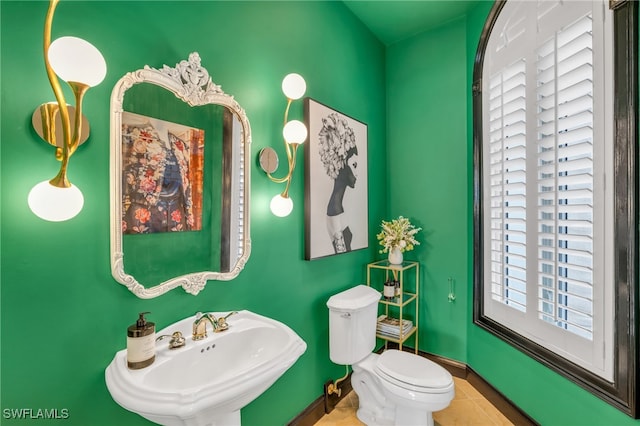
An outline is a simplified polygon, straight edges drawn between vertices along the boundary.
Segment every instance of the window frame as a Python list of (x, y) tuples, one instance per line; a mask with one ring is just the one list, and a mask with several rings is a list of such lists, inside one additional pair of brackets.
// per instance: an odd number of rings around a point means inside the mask
[(636, 384), (640, 378), (638, 367), (638, 261), (638, 81), (638, 2), (631, 0), (609, 0), (609, 7), (613, 10), (614, 30), (614, 159), (614, 278), (615, 288), (614, 301), (615, 309), (614, 380), (610, 382), (511, 330), (484, 314), (484, 285), (482, 156), (483, 130), (482, 95), (483, 61), (489, 37), (499, 14), (508, 0), (496, 0), (486, 20), (478, 46), (475, 59), (472, 90), (473, 95), (474, 223), (474, 286), (473, 323), (494, 335), (634, 418), (639, 418), (639, 397)]

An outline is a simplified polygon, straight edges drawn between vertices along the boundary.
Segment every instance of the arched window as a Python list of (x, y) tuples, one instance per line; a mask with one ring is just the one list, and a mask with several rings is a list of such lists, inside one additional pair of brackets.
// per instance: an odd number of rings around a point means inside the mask
[(637, 166), (638, 38), (637, 1), (529, 1), (507, 0), (494, 3), (480, 40), (474, 71), (474, 235), (474, 322), (631, 415), (637, 416), (638, 294), (638, 170)]

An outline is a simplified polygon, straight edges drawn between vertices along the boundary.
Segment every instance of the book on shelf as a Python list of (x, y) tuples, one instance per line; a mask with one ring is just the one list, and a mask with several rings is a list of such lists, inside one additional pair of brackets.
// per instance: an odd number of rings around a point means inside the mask
[(386, 316), (388, 315), (380, 315), (377, 320), (377, 334), (394, 338), (399, 338), (401, 327), (402, 329), (402, 335), (404, 336), (408, 334), (412, 329), (413, 325), (412, 321), (404, 319), (402, 321), (402, 326), (399, 319)]

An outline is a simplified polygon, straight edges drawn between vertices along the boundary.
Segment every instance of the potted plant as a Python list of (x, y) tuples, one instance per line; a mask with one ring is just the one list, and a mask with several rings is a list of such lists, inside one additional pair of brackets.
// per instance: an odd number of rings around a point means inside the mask
[(403, 258), (403, 252), (413, 250), (415, 246), (420, 244), (416, 239), (416, 234), (423, 228), (415, 227), (406, 217), (401, 216), (390, 221), (382, 221), (381, 226), (381, 232), (376, 236), (382, 248), (379, 253), (389, 253), (388, 259), (391, 264), (402, 264)]

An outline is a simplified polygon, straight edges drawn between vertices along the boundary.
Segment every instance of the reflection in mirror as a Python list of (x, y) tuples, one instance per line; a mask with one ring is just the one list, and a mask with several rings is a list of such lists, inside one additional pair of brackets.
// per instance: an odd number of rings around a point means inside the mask
[(114, 278), (141, 298), (155, 297), (178, 286), (195, 295), (203, 288), (209, 279), (228, 280), (238, 275), (250, 255), (249, 216), (249, 170), (246, 166), (250, 153), (250, 127), (245, 112), (234, 99), (212, 82), (206, 69), (201, 67), (199, 54), (193, 53), (174, 68), (165, 66), (160, 70), (148, 67), (125, 75), (114, 87), (111, 100), (111, 267)]

